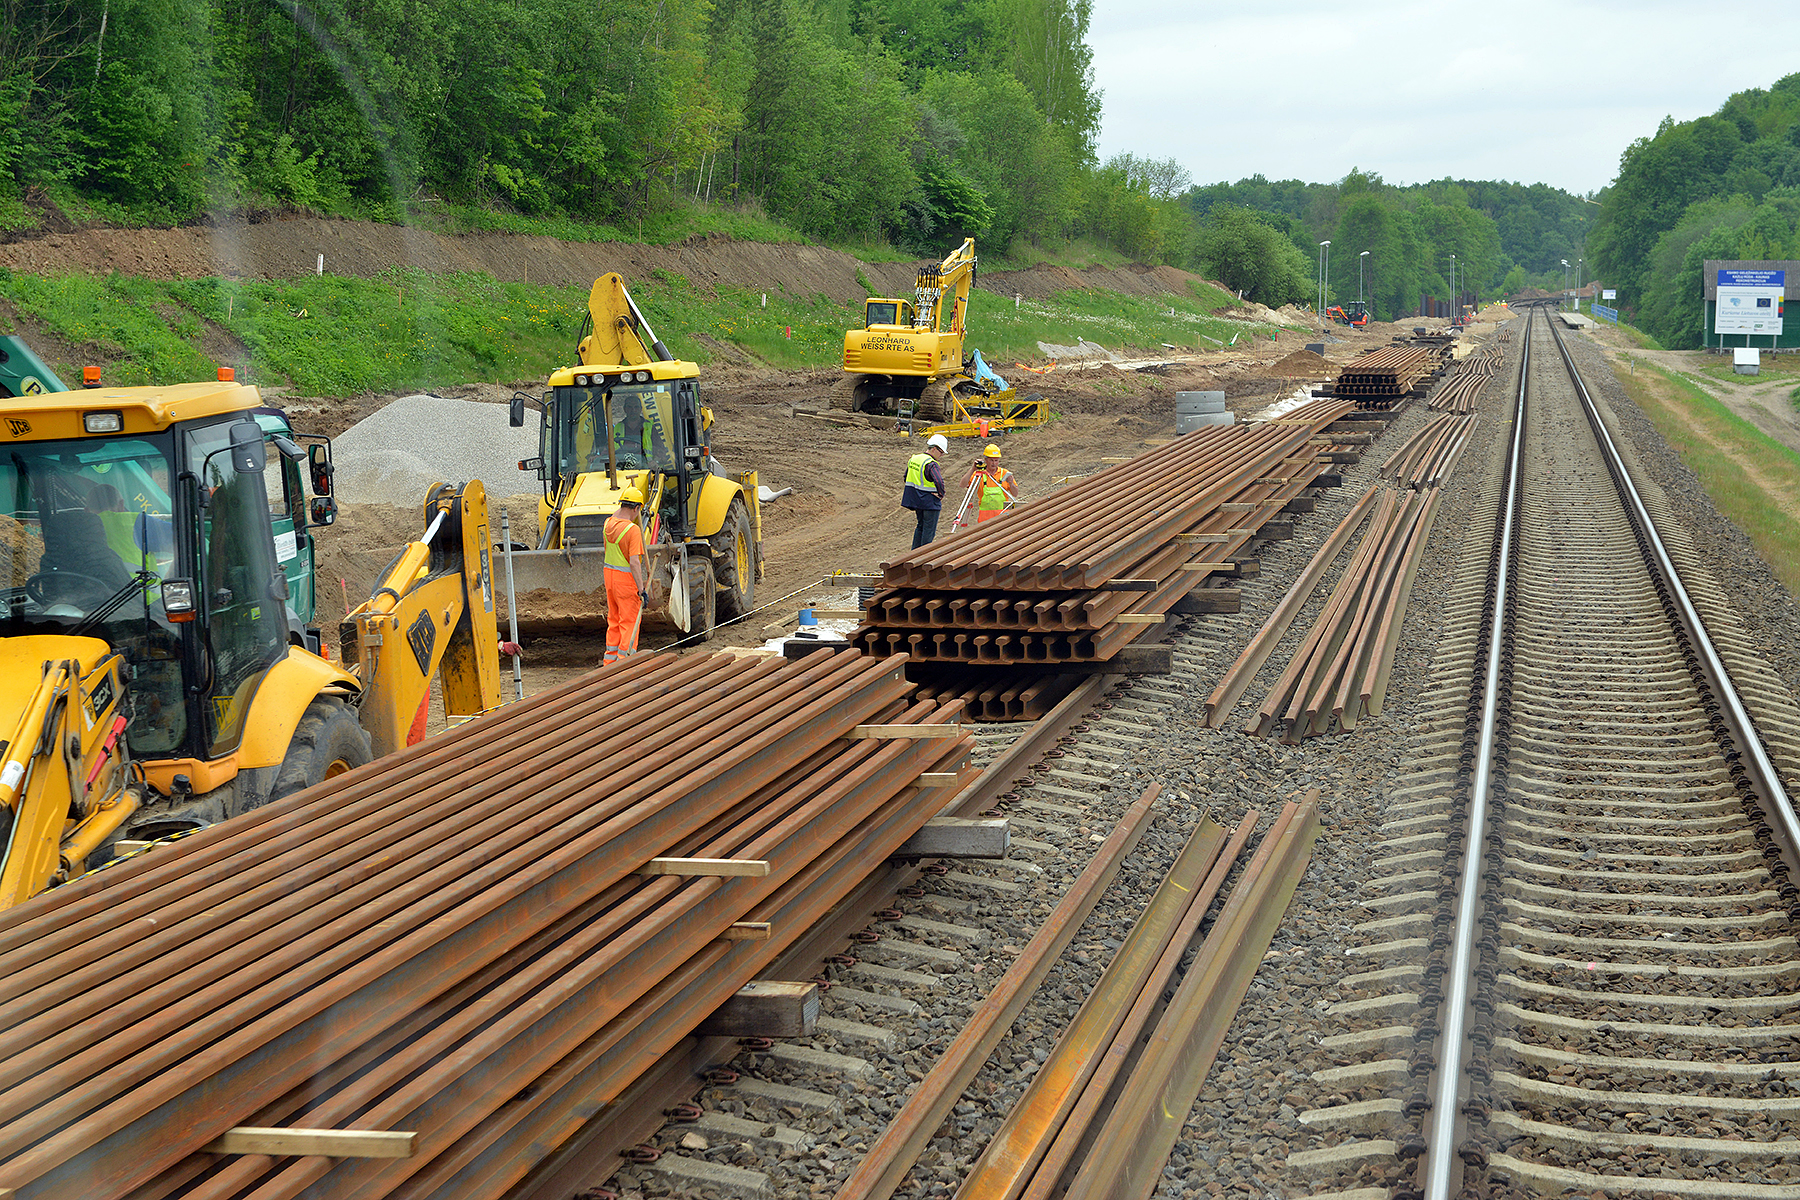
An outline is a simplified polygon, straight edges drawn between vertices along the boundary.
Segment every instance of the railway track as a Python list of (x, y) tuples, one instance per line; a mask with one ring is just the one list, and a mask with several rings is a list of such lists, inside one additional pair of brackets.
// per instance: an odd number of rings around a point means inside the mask
[[(1440, 715), (1411, 738), (1408, 773), (1391, 790), (1352, 958), (1367, 967), (1342, 980), (1337, 1033), (1322, 1040), (1337, 1063), (1314, 1073), (1331, 1101), (1299, 1117), (1319, 1143), (1287, 1157), (1287, 1175), (1315, 1193), (1360, 1182), (1396, 1156), (1407, 1165), (1397, 1187), (1346, 1189), (1353, 1196), (1493, 1197), (1546, 1195), (1800, 1197), (1799, 951), (1795, 941), (1794, 841), (1783, 781), (1800, 777), (1800, 709), (1738, 625), (1729, 603), (1650, 485), (1619, 486), (1631, 464), (1605, 458), (1613, 440), (1549, 322), (1527, 317), (1513, 453), (1489, 472), (1486, 527), (1469, 529), (1428, 696)], [(1682, 626), (1683, 608), (1710, 633)], [(1641, 495), (1644, 514), (1634, 519), (1629, 494)]]

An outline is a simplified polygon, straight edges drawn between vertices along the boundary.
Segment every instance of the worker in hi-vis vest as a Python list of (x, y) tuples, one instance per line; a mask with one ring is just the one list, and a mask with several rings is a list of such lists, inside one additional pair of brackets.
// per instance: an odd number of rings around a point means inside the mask
[(607, 603), (607, 640), (602, 665), (607, 665), (636, 652), (643, 603), (647, 597), (647, 573), (644, 542), (639, 520), (644, 497), (636, 487), (627, 487), (621, 494), (619, 507), (604, 525), (606, 599)]
[(947, 439), (942, 434), (934, 434), (928, 440), (926, 451), (911, 456), (908, 462), (901, 503), (902, 507), (915, 511), (916, 523), (912, 547), (916, 549), (929, 543), (934, 539), (946, 487), (939, 463), (948, 449)]
[(983, 461), (975, 468), (979, 487), (977, 523), (989, 520), (1018, 500), (1020, 492), (1016, 476), (1000, 464), (1001, 452), (997, 445), (990, 443), (985, 447)]

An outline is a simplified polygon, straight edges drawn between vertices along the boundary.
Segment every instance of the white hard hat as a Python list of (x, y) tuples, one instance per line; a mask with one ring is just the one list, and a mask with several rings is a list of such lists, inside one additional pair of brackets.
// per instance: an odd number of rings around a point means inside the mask
[(946, 437), (941, 434), (934, 434), (928, 440), (928, 448), (935, 449), (947, 453), (948, 449), (948, 443)]

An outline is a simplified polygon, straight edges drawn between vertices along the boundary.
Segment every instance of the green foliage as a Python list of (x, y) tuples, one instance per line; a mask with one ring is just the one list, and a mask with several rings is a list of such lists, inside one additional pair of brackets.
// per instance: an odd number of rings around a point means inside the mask
[(1716, 114), (1680, 124), (1666, 118), (1654, 136), (1637, 139), (1623, 152), (1617, 179), (1603, 195), (1600, 216), (1586, 247), (1592, 269), (1619, 288), (1624, 309), (1672, 347), (1701, 345), (1700, 274), (1704, 259), (1783, 259), (1800, 254), (1800, 73), (1783, 78), (1767, 90), (1754, 89), (1731, 96)]
[(1239, 291), (1247, 298), (1272, 307), (1298, 302), (1316, 301), (1311, 264), (1294, 244), (1261, 213), (1227, 204), (1211, 206), (1202, 224), (1196, 253), (1198, 270)]

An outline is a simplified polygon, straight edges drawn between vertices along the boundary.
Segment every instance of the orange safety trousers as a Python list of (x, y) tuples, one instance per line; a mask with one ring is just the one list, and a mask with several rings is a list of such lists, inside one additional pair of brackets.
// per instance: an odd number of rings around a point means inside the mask
[(630, 570), (605, 569), (607, 612), (607, 640), (602, 666), (636, 653), (640, 620), (641, 601), (637, 585)]

